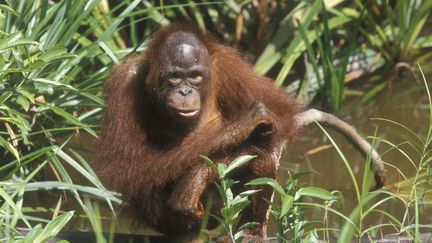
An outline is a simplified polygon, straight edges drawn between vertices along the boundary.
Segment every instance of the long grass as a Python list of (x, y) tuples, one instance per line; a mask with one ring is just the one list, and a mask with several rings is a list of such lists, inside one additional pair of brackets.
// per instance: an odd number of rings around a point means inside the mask
[[(429, 116), (429, 120), (424, 122), (428, 127), (428, 133), (423, 136), (418, 135), (407, 127), (397, 122), (386, 119), (376, 119), (390, 124), (395, 125), (409, 133), (415, 135), (416, 141), (407, 141), (397, 144), (376, 135), (369, 137), (375, 141), (385, 144), (389, 147), (384, 153), (394, 150), (398, 151), (401, 155), (401, 160), (405, 159), (409, 161), (415, 169), (415, 175), (409, 179), (403, 172), (395, 168), (397, 173), (401, 173), (401, 177), (406, 179), (400, 182), (395, 182), (386, 186), (385, 188), (375, 191), (369, 191), (371, 183), (371, 173), (367, 166), (361, 179), (362, 187), (357, 183), (358, 179), (355, 175), (348, 161), (336, 144), (327, 132), (322, 128), (324, 132), (338, 152), (345, 166), (349, 173), (356, 192), (357, 202), (354, 208), (347, 217), (345, 223), (341, 225), (340, 232), (335, 233), (338, 242), (351, 242), (355, 237), (360, 241), (365, 238), (371, 240), (380, 239), (376, 232), (385, 231), (391, 228), (393, 233), (399, 236), (407, 236), (415, 242), (421, 241), (421, 232), (427, 232), (431, 227), (430, 225), (421, 223), (421, 209), (426, 210), (431, 201), (431, 187), (430, 170), (431, 152), (430, 148), (432, 120)], [(402, 204), (406, 210), (402, 218), (397, 218), (381, 208), (392, 204)], [(432, 102), (427, 81), (420, 67), (419, 67), (424, 83), (424, 89), (427, 94), (429, 102), (427, 107), (431, 115)], [(380, 223), (371, 225), (365, 222), (372, 216), (378, 214), (385, 218), (388, 223)], [(416, 151), (419, 159), (417, 162), (414, 157), (410, 157), (402, 148), (403, 143)], [(390, 171), (394, 171), (390, 165)]]
[[(54, 3), (46, 1), (8, 1), (1, 5), (0, 46), (0, 139), (2, 159), (0, 166), (1, 181), (0, 186), (1, 201), (0, 234), (3, 239), (20, 240), (25, 235), (24, 241), (42, 242), (57, 234), (73, 215), (74, 211), (65, 212), (62, 208), (62, 202), (66, 198), (61, 194), (57, 195), (58, 205), (52, 209), (52, 219), (25, 213), (33, 206), (27, 200), (33, 191), (60, 190), (73, 197), (90, 220), (94, 214), (91, 206), (82, 196), (89, 195), (103, 199), (111, 206), (122, 202), (118, 197), (104, 187), (87, 161), (71, 147), (72, 141), (79, 133), (86, 133), (96, 138), (98, 133), (93, 129), (98, 125), (103, 104), (101, 97), (102, 81), (106, 74), (106, 67), (99, 64), (109, 64), (113, 44), (109, 50), (100, 47), (106, 42), (112, 40), (111, 36), (125, 16), (131, 12), (138, 1), (125, 8), (112, 26), (97, 32), (93, 27), (95, 9), (102, 1), (58, 1)], [(50, 171), (56, 180), (46, 180), (42, 175)], [(82, 185), (77, 184), (76, 174), (80, 175), (86, 183)], [(100, 68), (91, 70), (87, 68), (96, 65)], [(92, 223), (93, 228), (98, 229), (97, 223)], [(16, 230), (24, 227), (24, 231)]]

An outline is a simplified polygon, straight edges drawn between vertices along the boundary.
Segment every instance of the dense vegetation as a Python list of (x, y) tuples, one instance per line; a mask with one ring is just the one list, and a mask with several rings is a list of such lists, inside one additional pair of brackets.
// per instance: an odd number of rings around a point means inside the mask
[[(258, 73), (273, 77), (277, 85), (282, 85), (306, 104), (321, 104), (324, 108), (336, 111), (340, 109), (346, 97), (354, 93), (361, 96), (352, 107), (353, 112), (360, 108), (387, 86), (402, 76), (424, 83), (424, 91), (429, 97), (428, 81), (417, 68), (421, 66), (426, 73), (431, 68), (432, 40), (430, 33), (432, 0), (362, 1), (323, 0), (285, 1), (225, 1), (196, 3), (192, 1), (91, 0), (59, 1), (37, 0), (32, 1), (6, 0), (0, 2), (0, 239), (5, 242), (11, 239), (41, 242), (55, 235), (73, 219), (89, 222), (99, 241), (105, 241), (102, 231), (111, 231), (101, 223), (99, 204), (107, 205), (113, 213), (105, 213), (111, 218), (121, 197), (103, 186), (88, 160), (95, 151), (81, 140), (96, 140), (103, 107), (103, 81), (111, 67), (133, 52), (145, 50), (148, 37), (156, 28), (172, 21), (192, 21), (215, 34), (220, 40), (238, 48), (251, 62)], [(416, 169), (415, 176), (400, 183), (408, 190), (403, 195), (385, 190), (369, 192), (370, 177), (368, 169), (362, 176), (362, 184), (358, 186), (356, 177), (342, 151), (338, 150), (355, 184), (357, 206), (348, 215), (332, 206), (341, 200), (337, 193), (318, 188), (301, 187), (298, 180), (307, 173), (294, 174), (286, 183), (263, 179), (251, 183), (268, 184), (276, 189), (281, 202), (273, 205), (272, 211), (277, 227), (275, 236), (282, 241), (337, 237), (340, 242), (347, 242), (353, 237), (375, 237), (381, 228), (388, 227), (398, 234), (407, 235), (417, 240), (421, 231), (430, 230), (430, 226), (421, 224), (421, 208), (429, 204), (432, 125), (432, 115), (430, 120), (422, 122), (429, 127), (427, 134), (415, 135), (417, 141), (406, 141), (419, 155), (420, 161), (407, 157)], [(308, 221), (302, 211), (308, 207), (323, 208), (323, 214), (334, 213), (342, 220), (336, 230), (320, 223)], [(398, 218), (380, 209), (379, 205), (396, 202), (406, 205), (406, 217)], [(364, 219), (371, 213), (381, 213), (388, 218), (387, 223), (370, 226), (363, 226)], [(233, 211), (231, 217), (222, 220), (228, 234), (235, 239), (235, 223), (238, 213)], [(399, 150), (403, 158), (407, 156), (400, 145), (375, 136), (374, 140), (388, 145), (388, 150)], [(46, 195), (55, 200), (41, 205), (35, 202)], [(313, 203), (302, 200), (303, 196), (319, 198)], [(223, 187), (223, 191), (229, 193), (229, 187)], [(85, 227), (77, 223), (74, 228)], [(432, 111), (430, 102), (426, 109)]]

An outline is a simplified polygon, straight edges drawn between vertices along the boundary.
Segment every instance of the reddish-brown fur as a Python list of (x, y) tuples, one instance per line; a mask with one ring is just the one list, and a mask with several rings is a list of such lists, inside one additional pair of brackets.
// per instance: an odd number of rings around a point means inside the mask
[[(232, 158), (241, 153), (261, 151), (261, 154), (270, 153), (275, 146), (285, 140), (292, 140), (297, 133), (293, 118), (298, 111), (295, 100), (276, 88), (269, 78), (257, 75), (246, 61), (233, 49), (217, 42), (208, 34), (188, 25), (173, 24), (158, 31), (153, 35), (148, 50), (127, 60), (116, 67), (105, 85), (106, 101), (106, 109), (103, 121), (99, 159), (102, 166), (102, 174), (106, 181), (116, 190), (122, 193), (126, 202), (138, 213), (139, 217), (149, 225), (158, 227), (163, 230), (168, 218), (172, 217), (172, 212), (167, 203), (176, 184), (194, 168), (204, 163), (197, 156), (206, 155), (214, 159)], [(188, 31), (196, 34), (208, 49), (211, 56), (210, 73), (211, 84), (205, 101), (202, 108), (203, 112), (197, 125), (191, 133), (180, 132), (176, 133), (176, 124), (159, 124), (157, 105), (152, 100), (152, 91), (159, 74), (161, 65), (157, 63), (158, 52), (169, 34), (179, 30)], [(276, 132), (271, 138), (271, 142), (261, 146), (251, 144), (245, 148), (242, 144), (246, 138), (236, 138), (226, 128), (235, 123), (257, 101), (261, 102), (271, 111)], [(148, 137), (160, 133), (171, 133), (173, 141), (154, 144)], [(235, 151), (236, 146), (243, 147), (242, 151)], [(258, 163), (255, 169), (260, 170)]]

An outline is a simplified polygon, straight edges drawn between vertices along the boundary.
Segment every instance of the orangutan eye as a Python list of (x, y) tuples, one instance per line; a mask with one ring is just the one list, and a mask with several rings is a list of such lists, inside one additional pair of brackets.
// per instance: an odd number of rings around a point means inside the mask
[(200, 84), (203, 79), (203, 76), (198, 72), (194, 72), (190, 75), (189, 79), (192, 84)]
[(182, 79), (179, 77), (175, 75), (173, 77), (172, 75), (169, 79), (168, 77), (168, 80), (171, 84), (175, 86), (180, 84), (182, 83)]

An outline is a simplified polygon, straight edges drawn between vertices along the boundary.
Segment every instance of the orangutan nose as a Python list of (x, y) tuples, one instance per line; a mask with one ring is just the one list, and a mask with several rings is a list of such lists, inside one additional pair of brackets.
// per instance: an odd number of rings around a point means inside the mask
[(186, 96), (192, 92), (192, 89), (189, 87), (183, 87), (179, 89), (179, 93), (184, 96)]

